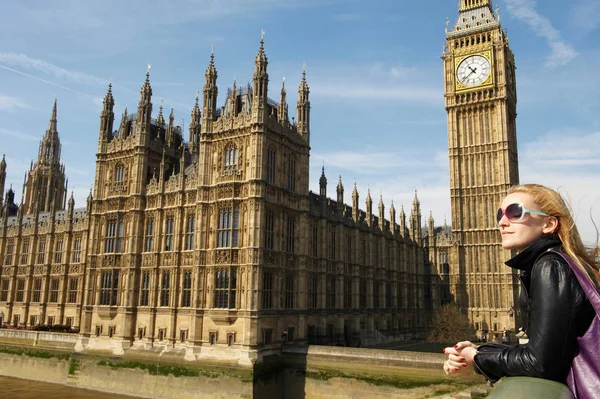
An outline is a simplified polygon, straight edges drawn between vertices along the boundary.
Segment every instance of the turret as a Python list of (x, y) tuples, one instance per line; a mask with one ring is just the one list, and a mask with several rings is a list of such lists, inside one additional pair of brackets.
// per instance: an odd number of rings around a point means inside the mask
[(267, 67), (268, 63), (264, 48), (264, 38), (261, 38), (259, 50), (255, 60), (255, 71), (253, 77), (253, 90), (252, 113), (253, 121), (256, 123), (265, 123), (268, 91), (268, 78)]
[(428, 232), (429, 244), (430, 248), (432, 248), (434, 244), (435, 240), (435, 232), (434, 221), (431, 210), (430, 213), (428, 220)]
[(209, 65), (205, 73), (205, 84), (203, 90), (203, 115), (202, 132), (207, 133), (212, 132), (212, 123), (215, 119), (216, 113), (218, 91), (217, 84), (217, 77), (218, 75), (214, 63), (214, 50), (211, 54)]
[(38, 163), (46, 165), (59, 165), (60, 163), (61, 146), (57, 129), (57, 99), (55, 98), (48, 128), (45, 133), (44, 137), (40, 143), (38, 155)]
[(169, 117), (169, 123), (166, 134), (166, 145), (171, 148), (175, 147), (176, 143), (175, 136), (176, 134), (174, 121), (175, 117), (174, 116), (174, 111), (172, 107)]
[(233, 117), (237, 116), (237, 107), (238, 109), (237, 100), (237, 84), (236, 77), (234, 77), (233, 88), (232, 86), (231, 97), (231, 117)]
[(194, 106), (192, 110), (189, 128), (189, 149), (191, 154), (193, 158), (196, 158), (199, 152), (199, 145), (201, 129), (201, 113), (199, 107), (199, 101), (198, 92), (197, 92)]
[(125, 108), (120, 125), (118, 133), (118, 138), (122, 139), (126, 137), (127, 131), (127, 126), (129, 117), (128, 114), (128, 110), (126, 106)]
[(74, 198), (74, 194), (73, 191), (69, 199), (68, 204), (67, 212), (68, 216), (68, 220), (72, 220), (73, 218), (75, 202)]
[(327, 180), (324, 171), (324, 165), (322, 168), (322, 173), (319, 180), (319, 184), (320, 190), (319, 192), (320, 196), (321, 210), (323, 215), (325, 215), (327, 210)]
[(140, 91), (140, 100), (138, 104), (137, 121), (137, 132), (133, 133), (138, 135), (139, 144), (148, 145), (150, 138), (150, 129), (152, 109), (152, 104), (151, 100), (152, 94), (152, 89), (149, 80), (149, 67), (148, 69), (145, 81)]
[(307, 84), (306, 77), (306, 71), (304, 70), (302, 74), (302, 78), (299, 87), (298, 91), (297, 114), (297, 125), (298, 133), (308, 141), (306, 142), (310, 142), (310, 105), (309, 96), (310, 90)]
[[(6, 179), (6, 167), (7, 167), (5, 159), (5, 155), (4, 154), (1, 162), (0, 160), (0, 207), (1, 209), (4, 202), (4, 196), (3, 198)], [(2, 212), (0, 209), (0, 214)]]
[(352, 196), (352, 217), (355, 223), (358, 223), (359, 217), (359, 194), (357, 190), (356, 182), (355, 181)]
[(285, 83), (285, 76), (283, 79), (282, 87), (280, 95), (280, 101), (278, 109), (278, 119), (279, 123), (286, 125), (289, 123), (288, 116), (288, 107), (286, 98), (287, 92), (286, 94)]
[(48, 127), (40, 143), (39, 148), (38, 158), (36, 163), (31, 162), (30, 171), (25, 173), (24, 186), (24, 207), (23, 212), (28, 213), (34, 212), (37, 205), (40, 212), (49, 212), (52, 203), (61, 207), (64, 203), (64, 197), (66, 194), (64, 190), (65, 180), (65, 166), (60, 162), (61, 150), (61, 145), (57, 128), (57, 101), (55, 98)]
[(367, 225), (370, 227), (374, 226), (373, 225), (373, 221), (372, 206), (373, 202), (370, 193), (370, 189), (369, 187), (368, 192), (366, 199), (366, 209)]
[(405, 212), (403, 206), (401, 206), (400, 219), (400, 224), (399, 228), (401, 237), (406, 238), (406, 217)]
[(409, 222), (410, 223), (411, 237), (415, 242), (419, 242), (422, 236), (421, 231), (421, 216), (420, 203), (417, 196), (417, 192), (415, 189), (415, 196), (413, 202), (412, 210)]
[(101, 112), (100, 119), (100, 125), (99, 140), (98, 149), (99, 153), (106, 151), (105, 145), (112, 139), (113, 126), (114, 122), (114, 99), (112, 93), (112, 83), (109, 83), (107, 94), (105, 96), (103, 102), (103, 108)]
[(159, 112), (157, 117), (156, 120), (156, 124), (159, 126), (164, 128), (165, 126), (165, 121), (163, 113), (163, 101), (161, 98), (161, 104), (159, 108)]
[(380, 195), (380, 200), (378, 206), (378, 217), (379, 227), (383, 232), (385, 223), (384, 216), (384, 206), (383, 202), (382, 195)]
[(337, 198), (337, 213), (340, 217), (341, 216), (343, 215), (344, 203), (344, 187), (343, 187), (341, 175), (340, 174), (338, 184), (336, 188)]
[(390, 230), (389, 228), (390, 233), (395, 234), (396, 234), (396, 228), (395, 230), (396, 222), (396, 211), (394, 205), (393, 200), (392, 200), (390, 208)]

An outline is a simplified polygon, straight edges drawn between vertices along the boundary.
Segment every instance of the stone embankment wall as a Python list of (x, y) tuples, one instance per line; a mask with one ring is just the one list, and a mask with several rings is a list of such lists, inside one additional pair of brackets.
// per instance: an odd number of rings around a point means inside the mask
[(481, 384), (481, 378), (472, 376), (462, 380), (447, 380), (440, 367), (445, 357), (441, 354), (320, 346), (301, 347), (297, 346), (285, 346), (279, 354), (264, 357), (262, 363), (246, 368), (215, 361), (211, 363), (185, 360), (185, 350), (128, 351), (122, 356), (90, 351), (82, 354), (72, 354), (77, 335), (0, 330), (0, 375), (43, 381), (108, 392), (147, 398), (249, 398), (291, 399), (360, 398), (417, 399), (463, 391), (473, 384)]

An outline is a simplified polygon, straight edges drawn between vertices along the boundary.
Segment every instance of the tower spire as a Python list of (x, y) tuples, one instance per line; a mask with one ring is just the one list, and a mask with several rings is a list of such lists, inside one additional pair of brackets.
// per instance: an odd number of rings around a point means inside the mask
[(203, 109), (204, 121), (202, 125), (202, 132), (212, 132), (212, 123), (216, 116), (216, 103), (218, 94), (217, 81), (218, 74), (214, 62), (214, 46), (213, 46), (208, 67), (207, 68), (205, 74), (205, 84), (203, 88)]
[(309, 96), (310, 90), (306, 80), (306, 72), (305, 68), (306, 66), (304, 63), (301, 82), (299, 86), (298, 93), (297, 111), (298, 129), (298, 133), (303, 137), (309, 142), (310, 136), (310, 105)]
[(108, 90), (104, 98), (103, 102), (103, 106), (100, 118), (101, 120), (99, 137), (98, 152), (101, 153), (106, 150), (105, 144), (112, 139), (113, 126), (114, 122), (114, 99), (112, 93), (112, 83), (110, 82), (108, 86)]
[(287, 94), (285, 86), (285, 77), (283, 77), (281, 93), (280, 94), (280, 102), (278, 112), (278, 118), (280, 123), (288, 123), (288, 110), (287, 99), (286, 101)]
[(267, 69), (268, 61), (264, 49), (264, 29), (261, 33), (261, 39), (258, 52), (255, 61), (255, 70), (253, 76), (253, 93), (252, 112), (254, 121), (260, 123), (264, 123), (266, 116), (268, 88), (268, 76)]

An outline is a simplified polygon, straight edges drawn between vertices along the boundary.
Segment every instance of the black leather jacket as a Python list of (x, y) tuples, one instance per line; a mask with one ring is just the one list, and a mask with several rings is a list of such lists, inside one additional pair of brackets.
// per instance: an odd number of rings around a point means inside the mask
[(522, 284), (521, 293), (521, 310), (524, 314), (525, 330), (529, 338), (529, 343), (505, 347), (480, 347), (480, 353), (475, 356), (475, 370), (493, 382), (505, 376), (527, 376), (547, 379), (565, 383), (577, 346), (576, 338), (583, 335), (589, 327), (595, 315), (595, 311), (566, 261), (556, 254), (549, 253), (540, 257), (548, 249), (559, 249), (561, 241), (547, 237), (542, 237), (534, 242), (519, 254), (505, 263), (509, 266), (519, 270)]

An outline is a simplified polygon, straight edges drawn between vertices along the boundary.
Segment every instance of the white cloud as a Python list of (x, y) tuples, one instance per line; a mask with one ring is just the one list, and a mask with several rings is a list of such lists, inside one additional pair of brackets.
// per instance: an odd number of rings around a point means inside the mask
[(0, 63), (8, 64), (14, 67), (20, 67), (29, 70), (36, 70), (55, 77), (64, 80), (74, 83), (85, 84), (105, 84), (106, 80), (85, 73), (62, 68), (43, 60), (31, 58), (25, 54), (19, 53), (0, 53)]
[(4, 111), (13, 112), (19, 109), (31, 109), (32, 107), (23, 102), (17, 98), (0, 94), (0, 111)]
[(571, 206), (576, 219), (579, 231), (585, 243), (591, 244), (596, 241), (597, 234), (594, 222), (600, 226), (600, 193), (598, 189), (600, 180), (600, 163), (596, 160), (600, 159), (600, 132), (586, 133), (570, 130), (557, 132), (552, 132), (524, 145), (520, 157), (521, 183), (539, 183), (559, 191)]
[(311, 66), (308, 78), (311, 91), (316, 97), (351, 100), (360, 99), (372, 101), (382, 101), (415, 102), (438, 106), (443, 106), (443, 97), (440, 93), (440, 87), (433, 84), (423, 85), (416, 84), (413, 82), (430, 82), (427, 78), (429, 72), (424, 68), (420, 69), (413, 66), (377, 62), (371, 65), (353, 66), (341, 65)]
[(546, 62), (546, 66), (553, 68), (565, 65), (578, 55), (574, 48), (563, 40), (560, 33), (552, 24), (549, 19), (540, 14), (536, 9), (536, 2), (533, 0), (506, 0), (507, 9), (514, 16), (526, 24), (540, 37), (546, 39), (551, 50), (551, 53)]
[(320, 96), (328, 98), (376, 100), (387, 101), (385, 100), (406, 101), (432, 103), (436, 105), (442, 105), (443, 99), (438, 90), (400, 85), (392, 86), (382, 84), (376, 85), (348, 81), (344, 84), (322, 84), (316, 83), (311, 84), (311, 92), (316, 96)]
[(23, 140), (28, 140), (36, 141), (40, 140), (40, 137), (37, 137), (26, 133), (18, 132), (11, 130), (0, 128), (0, 136), (4, 135), (5, 136), (9, 136), (17, 138)]

